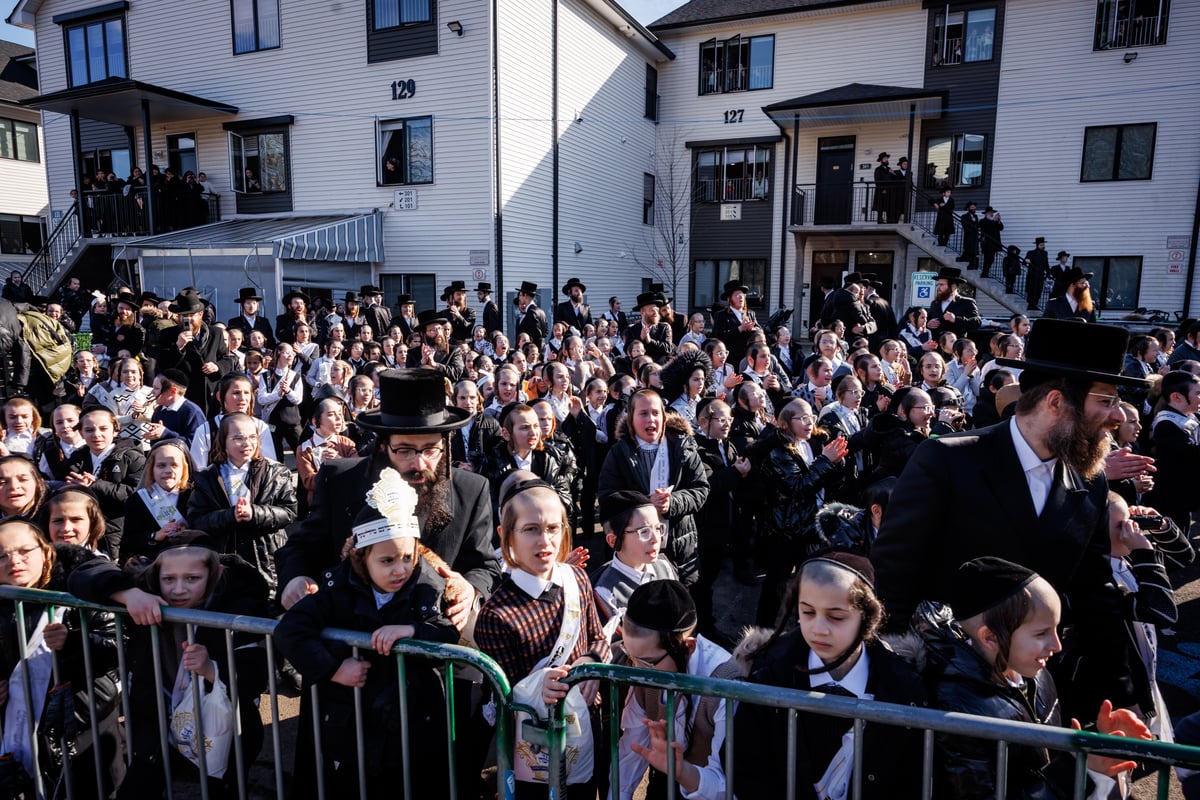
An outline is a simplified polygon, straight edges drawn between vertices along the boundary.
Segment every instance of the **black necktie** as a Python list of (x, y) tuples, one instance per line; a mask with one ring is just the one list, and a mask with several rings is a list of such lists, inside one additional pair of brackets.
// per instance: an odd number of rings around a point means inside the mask
[(826, 694), (845, 697), (855, 698), (858, 696), (836, 683), (831, 682), (815, 688), (814, 691), (818, 691)]

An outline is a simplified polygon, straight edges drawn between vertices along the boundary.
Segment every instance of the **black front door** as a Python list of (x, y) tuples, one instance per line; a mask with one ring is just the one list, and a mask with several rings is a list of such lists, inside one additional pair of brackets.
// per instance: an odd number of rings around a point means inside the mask
[(852, 216), (853, 181), (855, 146), (855, 136), (822, 138), (818, 140), (817, 181), (817, 197), (814, 220), (814, 224), (850, 224)]

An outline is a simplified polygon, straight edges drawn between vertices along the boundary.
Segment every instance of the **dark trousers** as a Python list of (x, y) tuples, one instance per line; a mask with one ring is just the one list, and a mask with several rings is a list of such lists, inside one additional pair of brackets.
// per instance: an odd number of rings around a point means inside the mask
[(779, 615), (784, 594), (789, 580), (801, 557), (801, 549), (798, 541), (791, 541), (775, 535), (766, 542), (767, 559), (766, 574), (762, 586), (756, 617), (756, 625), (773, 628)]

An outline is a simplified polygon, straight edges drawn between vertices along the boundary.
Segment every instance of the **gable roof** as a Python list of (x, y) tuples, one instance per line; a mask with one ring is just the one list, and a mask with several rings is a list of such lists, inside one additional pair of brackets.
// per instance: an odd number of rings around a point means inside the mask
[(653, 31), (665, 30), (719, 22), (791, 13), (848, 7), (876, 2), (878, 0), (692, 0), (647, 26)]
[(946, 93), (928, 89), (856, 83), (846, 85), (825, 90), (800, 97), (774, 103), (764, 107), (764, 111), (799, 109), (826, 106), (846, 105), (882, 101), (908, 100), (921, 98), (938, 97)]
[(32, 48), (12, 42), (0, 40), (0, 102), (16, 103), (37, 95), (38, 91), (37, 75), (32, 59), (34, 52)]

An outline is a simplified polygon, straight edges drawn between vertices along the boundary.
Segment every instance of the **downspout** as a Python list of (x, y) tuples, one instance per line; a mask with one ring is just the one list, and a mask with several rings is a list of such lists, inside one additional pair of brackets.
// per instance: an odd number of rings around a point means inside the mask
[(507, 315), (507, 304), (504, 289), (503, 266), (503, 232), (501, 151), (500, 101), (498, 87), (498, 0), (492, 0), (491, 6), (492, 14), (492, 60), (491, 67), (493, 112), (494, 160), (493, 178), (494, 188), (494, 241), (496, 265), (496, 284), (495, 288), (502, 329)]
[[(793, 131), (791, 161), (791, 202), (794, 202), (794, 195), (798, 177), (798, 140), (799, 120), (797, 115), (793, 120)], [(803, 299), (803, 283), (800, 279), (802, 275), (802, 268), (797, 273), (797, 307), (802, 307)], [(798, 244), (797, 249), (797, 264), (802, 259), (802, 253)], [(793, 329), (795, 324), (793, 321)]]
[(85, 200), (82, 188), (81, 177), (83, 171), (81, 147), (80, 116), (78, 111), (73, 109), (70, 113), (70, 132), (72, 148), (72, 161), (74, 168), (74, 178), (72, 186), (76, 190), (77, 204), (79, 212), (79, 227), (82, 236), (88, 236), (91, 232), (85, 229), (85, 221), (83, 213), (83, 205)]
[(908, 130), (908, 142), (907, 147), (908, 151), (906, 155), (910, 162), (910, 174), (912, 169), (912, 160), (914, 156), (913, 146), (913, 139), (915, 131), (915, 120), (916, 106), (913, 102), (910, 106)]
[(782, 206), (781, 231), (781, 248), (779, 262), (779, 284), (778, 307), (782, 308), (785, 303), (785, 279), (787, 268), (787, 259), (786, 255), (790, 206), (793, 199), (794, 189), (787, 188), (786, 181), (791, 171), (791, 153), (784, 141), (783, 148), (785, 159), (783, 174), (785, 183)]
[(144, 98), (141, 103), (143, 130), (143, 142), (145, 161), (143, 169), (146, 181), (146, 203), (148, 226), (150, 235), (156, 235), (156, 223), (153, 176), (151, 168), (152, 154), (152, 138), (150, 126), (150, 101)]
[(550, 311), (557, 300), (559, 280), (560, 192), (560, 155), (558, 129), (559, 121), (559, 95), (558, 80), (559, 76), (558, 49), (558, 12), (559, 0), (552, 0), (551, 33), (551, 59), (552, 63), (551, 82), (552, 104), (552, 262), (552, 277), (549, 295), (552, 299), (546, 305)]
[(1197, 190), (1196, 208), (1194, 213), (1193, 226), (1191, 235), (1184, 301), (1182, 312), (1182, 318), (1190, 317), (1191, 304), (1196, 268), (1196, 250), (1200, 240), (1200, 183), (1198, 183)]

